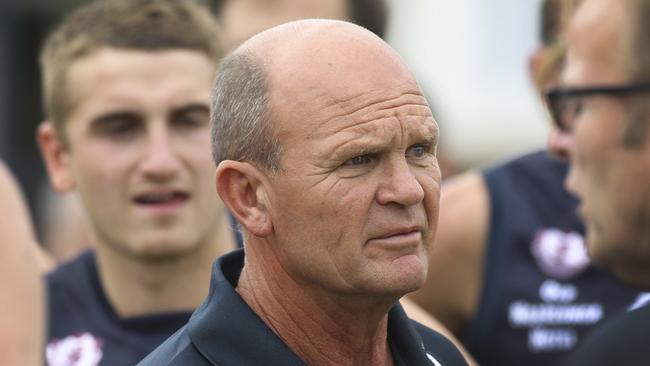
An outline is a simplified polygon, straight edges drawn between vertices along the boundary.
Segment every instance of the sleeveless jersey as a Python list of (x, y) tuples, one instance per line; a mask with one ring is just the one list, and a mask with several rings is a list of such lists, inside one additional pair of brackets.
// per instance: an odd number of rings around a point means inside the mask
[(72, 261), (59, 267), (47, 276), (48, 321), (49, 325), (46, 349), (46, 357), (48, 366), (100, 366), (133, 365), (143, 358), (188, 321), (190, 312), (123, 318), (118, 317), (106, 297), (100, 283), (93, 252), (87, 251)]

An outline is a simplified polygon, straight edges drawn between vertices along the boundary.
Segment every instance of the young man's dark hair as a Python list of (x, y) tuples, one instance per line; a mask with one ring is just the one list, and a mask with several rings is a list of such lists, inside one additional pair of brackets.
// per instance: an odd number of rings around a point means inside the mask
[[(386, 33), (389, 9), (386, 0), (347, 0), (349, 18), (347, 20), (366, 28), (380, 37), (384, 38)], [(229, 1), (239, 1), (237, 0), (206, 0), (218, 18), (220, 17), (225, 4)]]

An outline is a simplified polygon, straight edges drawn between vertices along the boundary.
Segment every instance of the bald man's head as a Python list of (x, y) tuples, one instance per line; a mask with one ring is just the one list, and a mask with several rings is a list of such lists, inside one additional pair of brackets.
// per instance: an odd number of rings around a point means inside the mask
[(390, 98), (393, 90), (406, 90), (418, 94), (420, 90), (414, 78), (396, 52), (377, 36), (362, 27), (343, 21), (311, 19), (289, 22), (263, 32), (249, 39), (224, 60), (214, 87), (212, 124), (213, 153), (216, 164), (223, 160), (249, 161), (271, 170), (279, 169), (283, 134), (298, 129), (311, 129), (317, 124), (329, 122), (327, 113), (316, 116), (322, 107), (332, 109), (332, 119), (347, 112), (347, 108), (365, 100), (369, 103), (376, 96), (385, 93)]

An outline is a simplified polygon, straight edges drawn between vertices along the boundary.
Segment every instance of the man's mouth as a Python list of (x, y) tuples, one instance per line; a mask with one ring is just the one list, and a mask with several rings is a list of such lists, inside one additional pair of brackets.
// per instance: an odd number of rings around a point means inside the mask
[(397, 236), (401, 236), (408, 235), (421, 232), (423, 230), (419, 228), (406, 228), (404, 229), (398, 229), (391, 231), (389, 231), (383, 234), (376, 237), (375, 239), (383, 239), (392, 237)]
[(368, 241), (367, 244), (377, 245), (388, 248), (395, 248), (395, 249), (403, 247), (417, 246), (422, 241), (423, 235), (422, 228), (406, 228), (391, 230), (376, 236)]
[(186, 202), (190, 197), (189, 193), (179, 190), (162, 190), (158, 191), (152, 191), (136, 195), (133, 200), (138, 206), (155, 209), (169, 209), (178, 207)]

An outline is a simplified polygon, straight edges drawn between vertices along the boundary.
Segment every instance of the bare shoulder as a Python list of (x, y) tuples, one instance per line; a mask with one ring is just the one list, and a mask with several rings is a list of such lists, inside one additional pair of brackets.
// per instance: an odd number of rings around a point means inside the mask
[(483, 263), (490, 211), (488, 194), (482, 174), (476, 171), (471, 171), (446, 181), (442, 188), (439, 220), (435, 242), (430, 249), (429, 269), (428, 278), (424, 286), (418, 291), (410, 295), (413, 300), (433, 315), (455, 334), (459, 334), (473, 316), (477, 306), (480, 291)]

